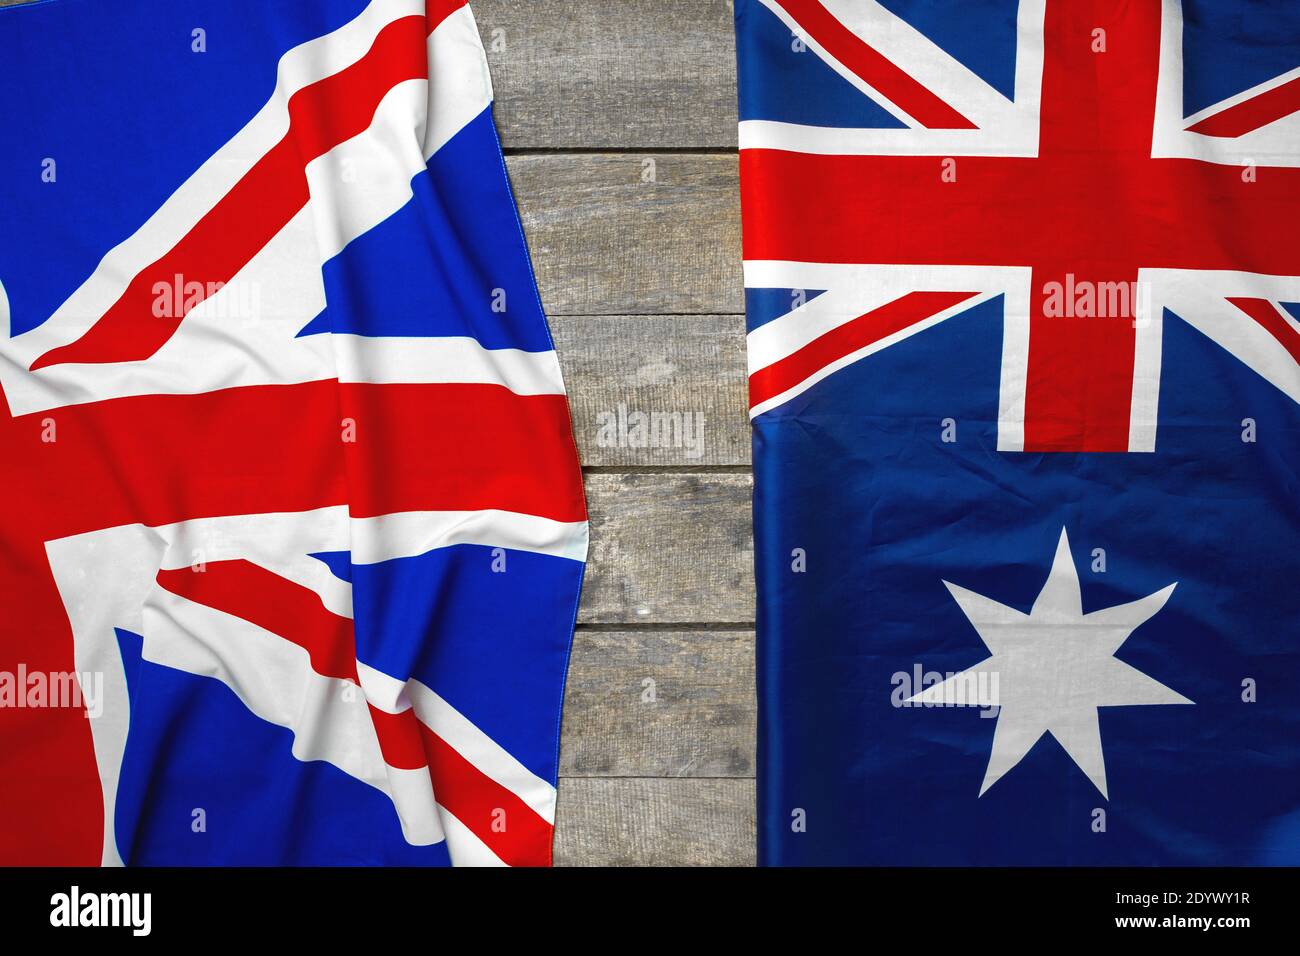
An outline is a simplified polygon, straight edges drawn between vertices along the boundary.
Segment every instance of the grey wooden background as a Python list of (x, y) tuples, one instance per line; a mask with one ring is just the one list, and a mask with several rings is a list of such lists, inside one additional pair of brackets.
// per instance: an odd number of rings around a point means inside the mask
[[(592, 521), (592, 546), (566, 696), (555, 850), (558, 865), (753, 864), (754, 860), (754, 642), (749, 458), (737, 178), (735, 65), (731, 4), (725, 0), (471, 0), (491, 65), (503, 146), (571, 399)], [(703, 415), (703, 441), (693, 449), (612, 447), (597, 424), (621, 405), (635, 411)]]
[[(471, 0), (494, 76), (498, 125), (572, 404), (592, 523), (592, 546), (570, 670), (563, 726), (556, 846), (557, 865), (744, 865), (754, 863), (754, 704), (752, 549), (749, 515), (750, 483), (737, 182), (735, 78), (731, 4), (725, 0)], [(703, 415), (702, 447), (628, 448), (602, 443), (598, 420), (622, 405), (633, 411)]]

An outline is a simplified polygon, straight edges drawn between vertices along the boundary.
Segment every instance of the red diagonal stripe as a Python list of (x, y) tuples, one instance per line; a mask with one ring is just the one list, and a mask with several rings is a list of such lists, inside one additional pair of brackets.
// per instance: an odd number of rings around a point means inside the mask
[[(32, 364), (32, 370), (62, 363), (109, 363), (148, 359), (174, 334), (185, 315), (154, 316), (155, 284), (172, 284), (179, 275), (187, 283), (228, 283), (305, 206), (309, 198), (305, 165), (369, 127), (381, 99), (398, 83), (427, 77), (426, 17), (416, 16), (399, 19), (384, 27), (365, 56), (346, 69), (295, 92), (289, 102), (290, 130), (168, 253), (136, 275), (118, 301), (79, 340), (45, 353)], [(191, 309), (202, 297), (186, 304)]]
[(970, 298), (978, 294), (973, 292), (914, 292), (905, 295), (825, 333), (793, 353), (751, 374), (749, 378), (751, 407), (783, 393), (839, 359)]
[(1300, 335), (1292, 325), (1270, 301), (1263, 298), (1231, 297), (1226, 300), (1243, 311), (1262, 326), (1267, 331), (1282, 345), (1296, 362), (1300, 365)]
[(427, 0), (426, 7), (428, 26), (430, 32), (448, 16), (466, 5), (468, 0)]
[[(0, 404), (0, 445), (11, 453), (0, 457), (0, 483), (15, 502), (46, 502), (47, 508), (11, 507), (9, 547), (0, 550), (0, 605), (7, 609), (7, 635), (0, 667), (52, 671), (73, 670), (72, 639), (65, 610), (49, 570), (44, 541), (124, 524), (158, 525), (211, 516), (303, 511), (364, 500), (370, 514), (407, 511), (502, 509), (568, 521), (585, 520), (585, 509), (564, 396), (519, 396), (491, 385), (344, 385), (328, 380), (294, 385), (256, 386), (192, 395), (140, 396), (58, 408), (10, 419)], [(0, 859), (9, 862), (60, 862), (83, 865), (99, 861), (102, 813), (88, 723), (79, 711), (0, 709), (0, 726), (13, 745), (4, 753), (4, 768), (25, 785), (0, 790), (0, 816), (28, 821), (25, 830), (0, 841)], [(357, 443), (342, 442), (340, 417), (354, 417)]]
[[(10, 530), (0, 551), (0, 606), (6, 609), (6, 639), (0, 647), (0, 668), (12, 672), (22, 663), (33, 672), (71, 671), (75, 666), (71, 628), (47, 561), (44, 542), (60, 535), (138, 521), (164, 523), (200, 516), (298, 510), (346, 501), (345, 475), (338, 465), (338, 385), (332, 381), (304, 385), (230, 390), (202, 396), (163, 396), (62, 408), (12, 419), (0, 393), (0, 483), (20, 505), (9, 508)], [(81, 709), (0, 709), (4, 787), (0, 787), (0, 820), (21, 824), (0, 826), (0, 862), (9, 865), (97, 865), (102, 854), (104, 820), (89, 722)], [(543, 505), (542, 486), (557, 477), (562, 487), (576, 485), (572, 459), (568, 476), (552, 474), (545, 455), (533, 489), (520, 494), (515, 503)], [(419, 398), (431, 423), (472, 395), (444, 392)], [(429, 29), (463, 5), (462, 0), (429, 0)], [(541, 440), (549, 440), (552, 427), (540, 421), (554, 412), (534, 409), (524, 417), (540, 425)], [(41, 441), (46, 421), (58, 429), (58, 441)], [(484, 448), (478, 443), (458, 454), (475, 458)], [(462, 490), (448, 487), (449, 497), (440, 506), (447, 506)], [(404, 465), (397, 451), (389, 459), (395, 467)], [(518, 451), (530, 462), (530, 446)], [(569, 490), (560, 497), (580, 502)], [(518, 441), (520, 428), (506, 440)]]
[(394, 714), (383, 711), (371, 705), (370, 711), (385, 763), (398, 769), (419, 769), (428, 766), (423, 744), (422, 726), (410, 708)]
[[(546, 865), (550, 862), (551, 826), (515, 794), (486, 775), (417, 718), (411, 709), (391, 715), (372, 706), (370, 712), (385, 763), (400, 769), (429, 768), (436, 801), (472, 831), (503, 860), (512, 865)], [(179, 596), (252, 623), (307, 650), (313, 671), (325, 677), (358, 681), (353, 621), (328, 611), (315, 592), (248, 561), (239, 559), (206, 563), (200, 572), (190, 568), (161, 570), (156, 578), (160, 586)]]
[(779, 0), (780, 4), (818, 44), (843, 65), (925, 127), (940, 129), (972, 129), (976, 126), (959, 112), (856, 35), (830, 13), (819, 0)]
[(502, 860), (510, 866), (550, 866), (553, 827), (519, 797), (484, 774), (427, 726), (420, 724), (437, 802), (470, 830)]
[[(201, 571), (190, 568), (161, 570), (156, 577), (160, 586), (181, 597), (242, 619), (307, 650), (312, 670), (323, 677), (351, 681), (359, 686), (353, 620), (330, 612), (314, 591), (248, 561), (237, 559), (206, 563)], [(384, 760), (390, 766), (402, 769), (417, 769), (427, 766), (419, 723), (411, 709), (393, 715), (369, 705), (369, 710)]]
[(1205, 118), (1189, 128), (1191, 132), (1218, 137), (1237, 137), (1269, 124), (1300, 110), (1300, 76), (1283, 84)]
[(316, 592), (246, 560), (234, 559), (200, 564), (199, 568), (165, 569), (158, 571), (157, 582), (161, 587), (183, 598), (238, 617), (297, 645), (307, 651), (313, 670), (321, 676), (358, 682), (353, 621), (327, 610)]

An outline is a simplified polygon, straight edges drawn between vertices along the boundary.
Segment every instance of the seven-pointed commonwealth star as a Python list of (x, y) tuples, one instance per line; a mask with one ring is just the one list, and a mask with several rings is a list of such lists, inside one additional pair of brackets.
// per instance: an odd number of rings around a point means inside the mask
[(1113, 656), (1132, 632), (1161, 609), (1177, 584), (1172, 584), (1140, 600), (1084, 614), (1077, 571), (1063, 527), (1048, 578), (1029, 615), (946, 581), (944, 583), (993, 655), (978, 664), (909, 698), (909, 702), (999, 707), (990, 758), (980, 795), (1016, 766), (1044, 733), (1051, 733), (1102, 794), (1108, 797), (1097, 707), (1194, 703)]

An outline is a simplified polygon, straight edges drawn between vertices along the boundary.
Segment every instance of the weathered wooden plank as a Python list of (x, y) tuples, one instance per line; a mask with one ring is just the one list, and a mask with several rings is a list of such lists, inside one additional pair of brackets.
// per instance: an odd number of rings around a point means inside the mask
[(750, 513), (751, 477), (747, 474), (588, 474), (586, 485), (591, 524), (591, 544), (578, 621), (585, 623), (751, 623), (754, 619), (753, 552)]
[(756, 859), (755, 839), (754, 780), (748, 779), (561, 778), (558, 797), (555, 844), (555, 864), (561, 866), (754, 866)]
[(721, 0), (471, 0), (492, 73), (498, 121), (506, 148), (736, 147), (737, 125), (734, 36), (731, 3)]
[[(737, 142), (735, 54), (731, 4), (726, 0), (472, 0), (492, 75), (497, 119), (506, 148), (590, 149), (595, 148), (681, 147), (734, 148)], [(0, 0), (0, 6), (18, 5), (32, 0)]]
[(549, 314), (743, 314), (737, 156), (731, 154), (634, 154), (513, 155), (507, 162), (545, 304)]
[(582, 462), (589, 466), (657, 465), (661, 466), (742, 465), (750, 461), (744, 319), (740, 316), (552, 316), (550, 321), (569, 395)]
[(754, 775), (755, 703), (753, 631), (580, 630), (576, 633), (567, 684), (560, 761), (560, 775), (612, 777), (750, 777)]

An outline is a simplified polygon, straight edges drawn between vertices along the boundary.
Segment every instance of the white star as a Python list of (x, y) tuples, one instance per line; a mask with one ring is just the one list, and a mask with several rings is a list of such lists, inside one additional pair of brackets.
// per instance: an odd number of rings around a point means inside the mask
[(1108, 797), (1097, 707), (1155, 704), (1189, 704), (1194, 703), (1113, 656), (1131, 633), (1161, 609), (1177, 584), (1172, 584), (1140, 600), (1084, 614), (1077, 571), (1063, 527), (1048, 578), (1029, 615), (948, 582), (943, 581), (992, 654), (979, 664), (909, 698), (909, 702), (999, 707), (991, 753), (980, 796), (1019, 763), (1044, 733), (1051, 733), (1107, 800)]

